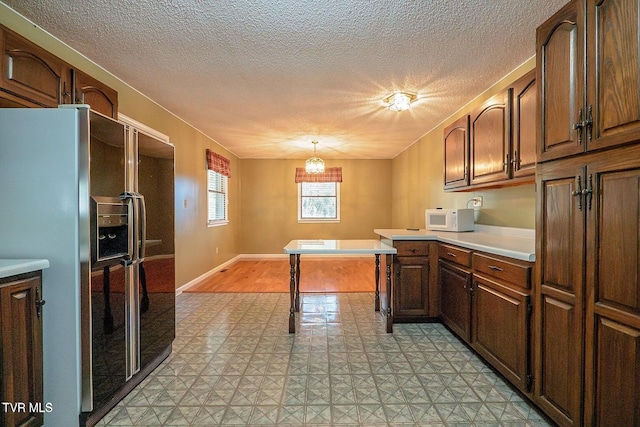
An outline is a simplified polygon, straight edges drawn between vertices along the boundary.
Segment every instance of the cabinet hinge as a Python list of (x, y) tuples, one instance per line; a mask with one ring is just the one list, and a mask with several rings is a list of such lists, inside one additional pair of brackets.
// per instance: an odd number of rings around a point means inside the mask
[(526, 386), (529, 391), (533, 385), (535, 381), (534, 376), (532, 375), (527, 375), (526, 378)]
[(532, 314), (533, 310), (533, 305), (529, 303), (530, 304), (527, 304), (526, 308), (526, 312), (529, 317)]

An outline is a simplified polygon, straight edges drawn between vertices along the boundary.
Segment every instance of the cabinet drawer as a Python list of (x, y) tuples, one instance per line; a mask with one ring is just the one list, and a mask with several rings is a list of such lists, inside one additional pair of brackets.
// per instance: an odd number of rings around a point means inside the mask
[(397, 256), (428, 256), (428, 241), (394, 241), (394, 246), (397, 250)]
[(507, 281), (524, 288), (529, 289), (531, 285), (531, 277), (532, 265), (527, 263), (520, 264), (484, 254), (473, 253), (473, 267), (476, 272), (481, 272), (488, 275), (502, 280)]
[(465, 249), (459, 247), (441, 244), (438, 244), (438, 252), (439, 258), (445, 259), (452, 262), (465, 266), (470, 267), (471, 265), (471, 250)]

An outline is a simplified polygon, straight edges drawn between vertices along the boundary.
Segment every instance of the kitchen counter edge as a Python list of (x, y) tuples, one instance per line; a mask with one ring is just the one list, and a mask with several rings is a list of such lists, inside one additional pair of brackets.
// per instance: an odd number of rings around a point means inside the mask
[(45, 259), (0, 259), (0, 279), (49, 268), (49, 261)]
[(434, 240), (439, 242), (451, 244), (470, 249), (530, 262), (535, 262), (535, 238), (517, 236), (505, 235), (499, 233), (479, 231), (469, 232), (441, 232), (422, 229), (417, 230), (413, 229), (374, 229), (374, 233), (385, 239), (389, 240), (391, 245), (393, 241), (404, 240)]

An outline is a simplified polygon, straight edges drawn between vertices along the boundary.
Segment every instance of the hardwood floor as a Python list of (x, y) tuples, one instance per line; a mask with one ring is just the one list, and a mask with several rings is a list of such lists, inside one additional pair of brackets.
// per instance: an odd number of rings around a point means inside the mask
[[(374, 258), (360, 258), (353, 257), (345, 259), (328, 258), (324, 259), (305, 259), (304, 255), (301, 259), (300, 272), (300, 292), (375, 292), (375, 263)], [(198, 284), (191, 287), (183, 292), (230, 292), (234, 293), (245, 292), (289, 292), (290, 265), (288, 260), (241, 260), (220, 271)]]

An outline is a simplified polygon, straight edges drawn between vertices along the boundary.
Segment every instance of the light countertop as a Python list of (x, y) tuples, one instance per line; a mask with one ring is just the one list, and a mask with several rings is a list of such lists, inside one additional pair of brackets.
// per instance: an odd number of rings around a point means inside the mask
[(49, 267), (49, 261), (45, 259), (0, 259), (0, 278), (4, 278), (12, 276), (35, 271), (45, 269)]
[(519, 260), (535, 262), (535, 231), (530, 229), (490, 226), (476, 224), (475, 232), (450, 232), (434, 231), (423, 229), (416, 230), (412, 229), (377, 229), (373, 231), (384, 239), (392, 240), (434, 240), (488, 253), (514, 258)]

